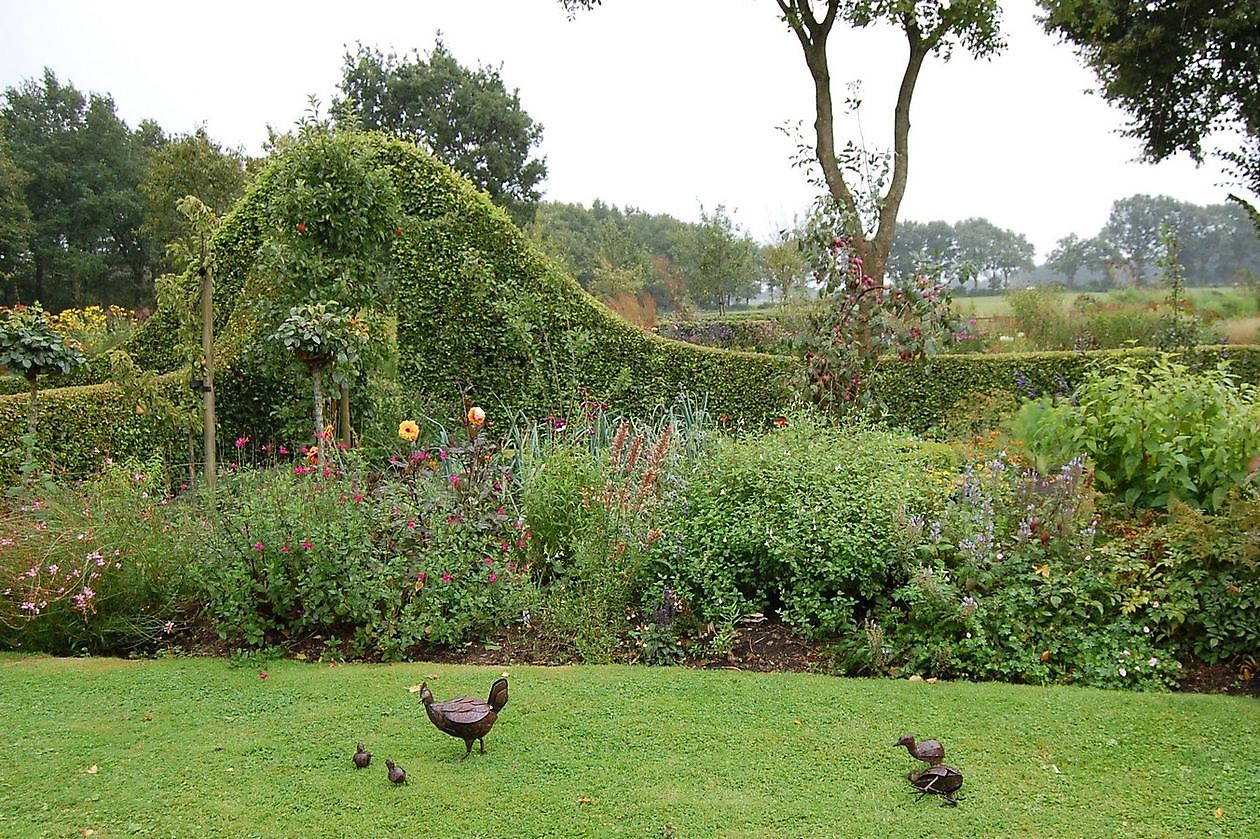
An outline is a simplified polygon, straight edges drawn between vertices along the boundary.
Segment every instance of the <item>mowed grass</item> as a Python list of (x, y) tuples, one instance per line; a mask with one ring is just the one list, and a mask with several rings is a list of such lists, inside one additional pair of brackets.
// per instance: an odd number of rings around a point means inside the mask
[[(235, 667), (223, 660), (187, 658), (137, 661), (0, 656), (0, 835), (7, 837), (75, 836), (248, 837), (545, 837), (549, 836), (702, 837), (1111, 837), (1260, 836), (1260, 704), (1247, 698), (973, 684), (841, 679), (824, 676), (624, 667), (510, 668), (511, 699), (487, 741), (487, 753), (459, 762), (464, 744), (432, 729), (409, 686), (427, 678), (439, 700), (462, 694), (484, 695), (500, 669), (428, 664), (333, 666), (286, 661)], [(959, 808), (912, 800), (905, 775), (916, 763), (891, 742), (904, 732), (940, 738), (966, 779)], [(386, 756), (406, 767), (411, 783), (396, 788), (385, 780)], [(361, 739), (375, 755), (370, 768), (355, 771), (350, 756)]]

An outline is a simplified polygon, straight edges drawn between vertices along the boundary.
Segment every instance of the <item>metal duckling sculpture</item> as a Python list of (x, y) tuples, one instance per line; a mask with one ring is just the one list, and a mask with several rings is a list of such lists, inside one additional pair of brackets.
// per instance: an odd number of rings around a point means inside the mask
[(471, 752), (474, 740), (480, 744), (480, 753), (485, 754), (484, 737), (492, 728), (500, 711), (506, 706), (508, 699), (508, 683), (506, 678), (500, 678), (492, 684), (487, 701), (473, 697), (462, 697), (439, 703), (435, 702), (426, 682), (421, 684), (421, 699), (429, 719), (437, 729), (453, 737), (464, 740), (467, 750), (461, 760), (466, 759)]
[(963, 783), (962, 773), (955, 767), (941, 764), (931, 766), (924, 770), (909, 773), (908, 778), (917, 791), (916, 801), (921, 800), (926, 794), (942, 795), (942, 806), (956, 806), (960, 797), (956, 795)]
[(401, 784), (406, 783), (407, 779), (405, 770), (399, 766), (391, 759), (386, 759), (387, 772), (387, 776), (390, 781), (395, 784)]
[(370, 764), (372, 756), (370, 752), (366, 751), (363, 743), (357, 743), (357, 749), (352, 758), (355, 767), (360, 769), (368, 767)]
[(933, 739), (917, 743), (913, 735), (904, 733), (893, 746), (905, 746), (911, 756), (926, 762), (931, 766), (940, 766), (943, 762), (945, 754), (943, 745), (938, 741)]

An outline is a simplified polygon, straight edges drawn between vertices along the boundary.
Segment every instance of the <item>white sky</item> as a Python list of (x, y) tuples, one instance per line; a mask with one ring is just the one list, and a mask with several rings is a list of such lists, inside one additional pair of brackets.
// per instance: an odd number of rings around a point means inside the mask
[[(726, 206), (740, 225), (763, 242), (805, 211), (814, 193), (788, 159), (795, 146), (778, 128), (799, 121), (812, 134), (812, 83), (797, 40), (777, 17), (773, 0), (605, 0), (605, 5), (568, 22), (556, 0), (417, 0), (409, 2), (183, 2), (179, 0), (0, 0), (0, 87), (41, 75), (45, 65), (81, 90), (111, 94), (129, 126), (152, 117), (169, 133), (184, 133), (203, 123), (214, 140), (258, 155), (269, 124), (284, 130), (305, 112), (310, 93), (327, 105), (336, 91), (344, 53), (358, 42), (401, 53), (432, 48), (437, 30), (462, 65), (499, 65), (508, 88), (518, 88), (524, 109), (545, 128), (540, 152), (548, 159), (545, 199), (587, 204), (595, 199), (696, 221), (700, 207)], [(1053, 42), (1034, 22), (1034, 0), (1003, 0), (1007, 49), (990, 62), (976, 62), (960, 51), (949, 63), (930, 58), (920, 77), (912, 109), (909, 183), (900, 218), (921, 221), (979, 216), (1029, 237), (1041, 258), (1068, 232), (1091, 237), (1104, 225), (1113, 201), (1137, 193), (1166, 194), (1199, 204), (1221, 203), (1226, 192), (1219, 169), (1179, 159), (1153, 166), (1133, 162), (1140, 147), (1117, 133), (1125, 117), (1087, 90), (1095, 83), (1069, 46)], [(888, 28), (833, 32), (829, 51), (837, 109), (850, 79), (863, 81), (862, 124), (870, 147), (890, 146), (893, 96), (905, 62), (904, 36)]]

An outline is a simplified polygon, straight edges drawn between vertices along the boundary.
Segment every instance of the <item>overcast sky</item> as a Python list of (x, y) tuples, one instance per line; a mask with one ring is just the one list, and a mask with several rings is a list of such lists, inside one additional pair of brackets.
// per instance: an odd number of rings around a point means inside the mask
[[(41, 75), (45, 65), (81, 90), (111, 94), (129, 126), (151, 117), (169, 133), (184, 133), (203, 123), (214, 140), (258, 155), (269, 125), (286, 130), (303, 114), (312, 93), (327, 105), (336, 91), (344, 54), (358, 42), (388, 50), (428, 52), (439, 29), (450, 51), (464, 66), (494, 65), (544, 131), (540, 152), (548, 160), (545, 199), (590, 205), (594, 199), (695, 221), (701, 209), (724, 205), (742, 227), (763, 242), (807, 209), (814, 192), (789, 161), (796, 144), (779, 129), (799, 123), (812, 133), (812, 83), (797, 40), (777, 17), (774, 0), (614, 0), (569, 22), (556, 0), (417, 0), (409, 2), (217, 2), (61, 0), (0, 0), (0, 87)], [(990, 61), (973, 61), (960, 50), (949, 63), (931, 57), (921, 74), (912, 109), (909, 183), (900, 218), (953, 222), (976, 215), (1027, 236), (1042, 257), (1068, 232), (1092, 237), (1105, 223), (1112, 201), (1138, 193), (1165, 194), (1200, 204), (1221, 203), (1226, 192), (1219, 169), (1179, 159), (1152, 166), (1135, 162), (1140, 146), (1118, 134), (1125, 117), (1088, 90), (1095, 82), (1068, 45), (1058, 44), (1037, 27), (1034, 0), (1002, 0), (1008, 49)], [(841, 103), (851, 80), (863, 81), (862, 129), (868, 148), (890, 147), (893, 97), (905, 63), (904, 35), (886, 28), (833, 33), (829, 49), (835, 97)]]

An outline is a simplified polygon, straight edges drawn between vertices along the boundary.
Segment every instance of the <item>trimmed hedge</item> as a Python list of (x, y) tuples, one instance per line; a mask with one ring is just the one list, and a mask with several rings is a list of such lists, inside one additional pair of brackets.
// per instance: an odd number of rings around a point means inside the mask
[[(135, 404), (123, 404), (112, 384), (42, 389), (38, 395), (37, 455), (45, 466), (53, 466), (75, 474), (84, 474), (99, 468), (105, 458), (148, 457), (156, 451), (161, 453), (169, 464), (186, 460), (186, 438), (160, 419), (149, 414), (138, 413)], [(21, 451), (21, 438), (26, 431), (29, 396), (25, 394), (0, 396), (0, 452)], [(3, 483), (11, 483), (16, 477), (17, 458), (4, 465)], [(162, 385), (173, 388), (183, 386), (183, 382), (173, 375), (166, 378)]]
[[(889, 424), (920, 434), (939, 425), (952, 405), (970, 393), (1008, 392), (1020, 400), (1048, 394), (1069, 394), (1081, 381), (1086, 371), (1097, 368), (1104, 371), (1126, 364), (1139, 364), (1160, 355), (1161, 351), (1151, 348), (1080, 352), (1054, 352), (937, 356), (928, 364), (891, 362), (880, 365), (871, 385), (887, 408), (883, 419)], [(1172, 355), (1193, 367), (1214, 366), (1222, 359), (1229, 360), (1232, 373), (1243, 381), (1260, 384), (1260, 345), (1217, 346), (1212, 344)]]

